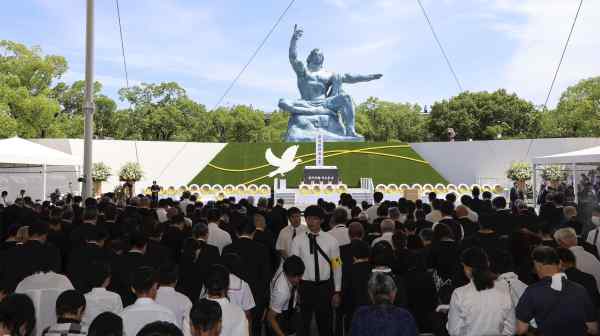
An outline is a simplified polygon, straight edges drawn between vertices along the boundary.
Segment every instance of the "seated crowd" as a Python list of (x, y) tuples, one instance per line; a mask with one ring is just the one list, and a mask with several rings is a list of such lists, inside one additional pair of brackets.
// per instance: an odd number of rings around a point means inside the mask
[(302, 211), (295, 207), (285, 208), (283, 200), (250, 199), (228, 199), (204, 204), (186, 191), (178, 201), (137, 195), (123, 207), (117, 206), (111, 192), (98, 199), (71, 196), (39, 204), (26, 197), (0, 204), (0, 335), (109, 335), (145, 336), (254, 335), (375, 335), (384, 336), (429, 334), (458, 336), (495, 335), (597, 335), (600, 303), (600, 208), (594, 208), (589, 219), (578, 214), (577, 204), (565, 201), (563, 192), (547, 193), (538, 212), (519, 199), (507, 200), (475, 189), (458, 199), (453, 193), (440, 200), (435, 193), (428, 194), (429, 202), (406, 200), (384, 201), (382, 193), (374, 193), (374, 204), (359, 203), (347, 194), (341, 195), (338, 205), (321, 200)]

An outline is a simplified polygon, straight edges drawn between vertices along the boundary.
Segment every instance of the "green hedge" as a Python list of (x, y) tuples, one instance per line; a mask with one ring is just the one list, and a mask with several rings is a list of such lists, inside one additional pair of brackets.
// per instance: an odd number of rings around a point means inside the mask
[[(348, 153), (327, 158), (328, 151), (339, 150), (356, 150), (376, 147), (399, 146), (406, 146), (399, 143), (325, 143), (325, 165), (333, 165), (338, 166), (343, 182), (352, 187), (358, 186), (360, 177), (372, 177), (375, 184), (404, 183), (410, 184), (417, 183), (447, 183), (445, 179), (428, 164), (403, 159), (395, 157), (361, 153)], [(274, 154), (279, 157), (292, 144), (286, 143), (259, 144), (243, 143), (230, 143), (212, 160), (211, 164), (221, 168), (242, 170), (266, 165), (265, 154), (266, 149), (271, 148)], [(200, 184), (231, 184), (235, 185), (247, 182), (266, 175), (276, 168), (269, 166), (250, 171), (240, 172), (226, 172), (207, 165), (190, 183)], [(402, 156), (419, 160), (423, 160), (411, 147), (403, 148), (386, 148), (372, 149), (368, 151), (395, 156)], [(297, 186), (302, 180), (304, 166), (314, 165), (314, 161), (310, 161), (300, 165), (286, 176), (288, 186), (293, 187)], [(314, 143), (301, 143), (297, 156), (313, 154), (301, 160), (314, 160), (315, 147)], [(267, 177), (252, 183), (272, 185), (272, 179)]]

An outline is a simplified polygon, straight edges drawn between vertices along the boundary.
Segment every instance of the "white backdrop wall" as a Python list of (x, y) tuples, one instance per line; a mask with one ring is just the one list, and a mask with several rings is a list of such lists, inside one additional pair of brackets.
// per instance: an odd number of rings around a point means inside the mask
[[(531, 162), (534, 157), (550, 155), (587, 148), (600, 145), (600, 138), (571, 138), (565, 139), (511, 140), (462, 142), (418, 143), (411, 144), (414, 150), (426, 160), (451, 184), (496, 183), (506, 185), (510, 182), (505, 178), (505, 172), (512, 162), (519, 161)], [(104, 162), (111, 167), (115, 175), (124, 163), (130, 161), (139, 161), (145, 171), (145, 178), (135, 186), (138, 192), (151, 184), (155, 178), (161, 186), (176, 186), (187, 185), (201, 169), (202, 171), (227, 144), (221, 143), (200, 143), (94, 140), (94, 162)], [(39, 198), (41, 194), (41, 168), (27, 168), (32, 170), (27, 174), (12, 174), (10, 169), (0, 169), (0, 189), (9, 191), (13, 198), (20, 189), (26, 189), (33, 198)], [(47, 191), (51, 192), (58, 187), (62, 191), (69, 191), (69, 181), (75, 191), (80, 189), (74, 167), (49, 167)], [(83, 157), (83, 141), (79, 139), (38, 139), (34, 142), (71, 154)], [(119, 182), (117, 176), (113, 176), (103, 186), (104, 191), (112, 190)], [(24, 171), (21, 167), (16, 171)]]
[(513, 162), (520, 161), (531, 163), (534, 157), (543, 156), (578, 150), (600, 145), (600, 138), (557, 138), (559, 139), (511, 140), (481, 141), (465, 142), (417, 143), (411, 144), (414, 150), (432, 165), (448, 182), (454, 184), (495, 183), (506, 185), (511, 182), (506, 178), (505, 172)]

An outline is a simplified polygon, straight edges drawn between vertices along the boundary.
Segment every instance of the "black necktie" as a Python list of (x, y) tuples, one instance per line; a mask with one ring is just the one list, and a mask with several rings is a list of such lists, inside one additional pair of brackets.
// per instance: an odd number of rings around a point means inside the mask
[(291, 296), (288, 303), (288, 311), (292, 311), (294, 308), (295, 300), (296, 290), (296, 286), (292, 287)]
[(293, 232), (292, 239), (293, 240), (296, 236), (297, 235), (296, 228), (293, 228)]
[(309, 245), (310, 253), (314, 255), (315, 276), (315, 280), (316, 282), (320, 282), (320, 274), (318, 256), (318, 250), (317, 235), (311, 234), (309, 234), (309, 239), (310, 247)]

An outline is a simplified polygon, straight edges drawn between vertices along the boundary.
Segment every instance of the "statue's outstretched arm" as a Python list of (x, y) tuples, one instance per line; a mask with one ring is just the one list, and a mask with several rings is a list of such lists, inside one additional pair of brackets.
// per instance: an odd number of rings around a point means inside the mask
[(342, 76), (342, 82), (351, 84), (353, 83), (366, 82), (379, 79), (382, 77), (382, 74), (371, 74), (367, 75), (353, 74), (347, 73)]
[(290, 43), (289, 56), (290, 62), (294, 70), (299, 76), (305, 74), (305, 67), (302, 61), (298, 60), (297, 49), (297, 41), (301, 38), (303, 34), (303, 30), (295, 25), (294, 28), (294, 32)]

